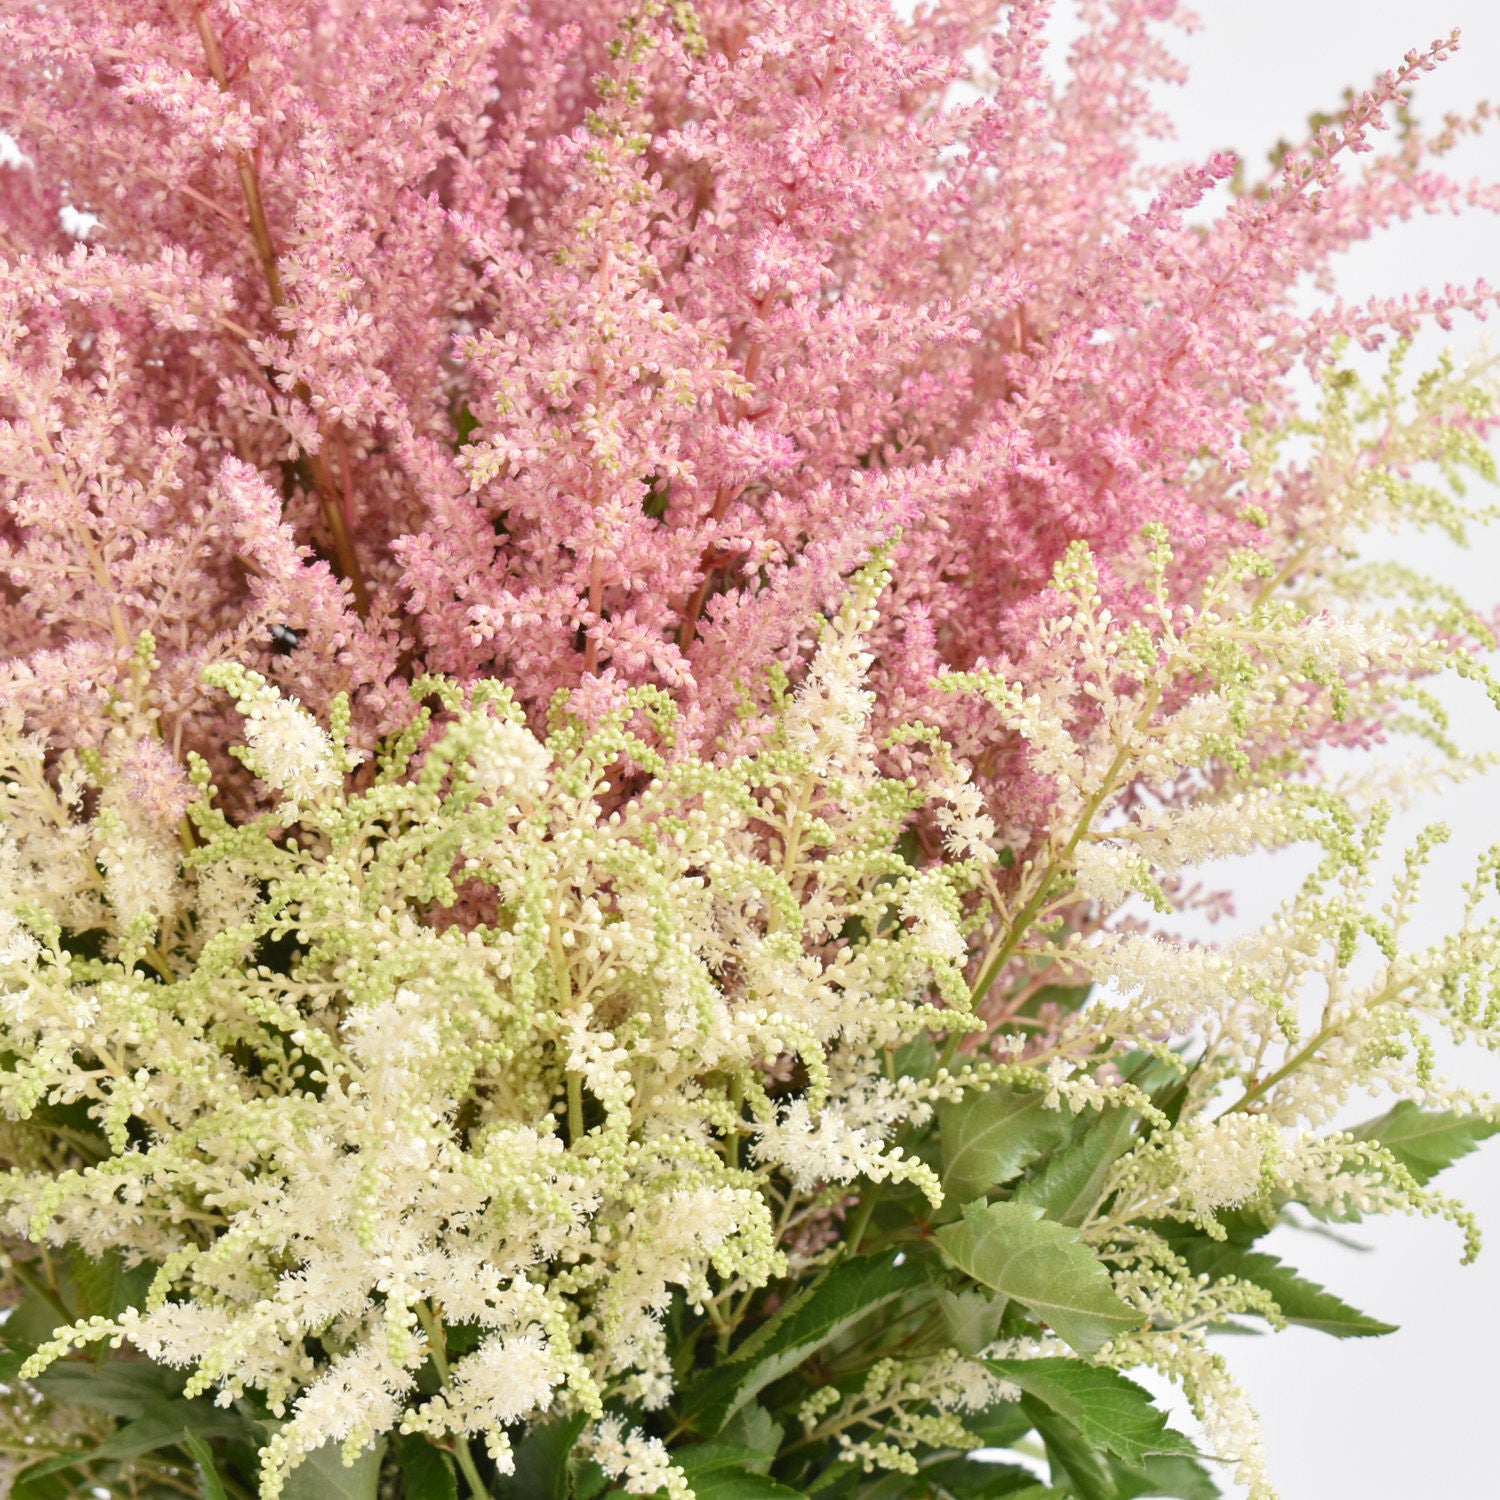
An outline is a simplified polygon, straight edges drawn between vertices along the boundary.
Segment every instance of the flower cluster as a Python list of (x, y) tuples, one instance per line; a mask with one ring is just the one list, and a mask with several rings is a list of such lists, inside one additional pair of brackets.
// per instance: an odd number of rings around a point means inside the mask
[[(1332, 785), (1318, 755), (1414, 733), (1433, 760), (1396, 790), (1471, 771), (1426, 683), (1451, 670), (1500, 703), (1487, 621), (1409, 570), (1352, 563), (1362, 530), (1412, 522), (1462, 539), (1498, 410), (1487, 368), (1403, 369), (1408, 335), (1491, 303), (1489, 287), (1305, 313), (1297, 288), (1330, 283), (1337, 253), (1394, 219), (1500, 201), (1437, 170), (1469, 120), (1426, 136), (1407, 110), (1411, 88), (1455, 43), (1412, 54), (1250, 184), (1231, 161), (1149, 166), (1175, 0), (1090, 0), (1064, 66), (1047, 65), (1047, 0), (600, 0), (262, 0), (17, 0), (0, 15), (0, 515), (0, 1465), (38, 1499), (60, 1493), (393, 1497), (646, 1495), (918, 1500), (1025, 1491), (1032, 1471), (967, 1455), (1040, 1441), (1055, 1494), (1110, 1500), (1215, 1493), (1202, 1457), (1126, 1372), (1167, 1373), (1257, 1500), (1272, 1495), (1253, 1417), (1207, 1333), (1242, 1317), (1365, 1337), (1387, 1329), (1256, 1246), (1287, 1215), (1439, 1214), (1478, 1234), (1431, 1177), (1496, 1128), (1489, 1105), (1436, 1076), (1432, 1036), (1500, 1044), (1500, 853), (1483, 860), (1445, 937), (1406, 946), (1432, 828), (1386, 892), (1375, 881), (1393, 787), (1374, 770)], [(1298, 844), (1314, 869), (1263, 926), (1215, 944), (1167, 931), (1214, 860)], [(1345, 362), (1395, 334), (1387, 378), (1369, 390)], [(1360, 1098), (1386, 1112), (1344, 1129)]]
[[(1311, 469), (1245, 439), (1288, 427), (1302, 376), (1329, 377), (1342, 334), (1369, 342), (1491, 301), (1483, 285), (1417, 304), (1299, 316), (1293, 288), (1380, 223), (1493, 199), (1488, 189), (1447, 181), (1434, 164), (1462, 123), (1430, 140), (1414, 127), (1382, 155), (1371, 141), (1451, 43), (1411, 56), (1201, 231), (1187, 218), (1233, 166), (1148, 167), (1141, 145), (1165, 130), (1148, 88), (1177, 72), (1157, 29), (1179, 17), (1163, 0), (1090, 8), (1062, 84), (1048, 74), (1041, 0), (919, 8), (908, 18), (884, 0), (805, 6), (772, 1), (379, 4), (348, 14), (298, 0), (230, 7), (16, 4), (0, 20), (0, 120), (26, 158), (0, 173), (12, 204), (0, 281), (0, 463), (4, 569), (27, 601), (1, 615), (8, 696), (71, 743), (96, 741), (123, 658), (144, 629), (157, 637), (163, 738), (215, 758), (231, 733), (196, 688), (204, 664), (233, 659), (272, 674), (317, 711), (348, 690), (362, 747), (400, 720), (403, 680), (425, 671), (506, 681), (533, 718), (564, 688), (591, 719), (646, 682), (679, 694), (685, 738), (707, 750), (740, 727), (764, 666), (795, 661), (809, 625), (876, 545), (904, 527), (892, 607), (871, 640), (881, 725), (940, 719), (1003, 819), (1024, 830), (1044, 815), (1044, 788), (993, 768), (990, 723), (930, 687), (944, 665), (1048, 681), (1057, 663), (1036, 645), (1054, 567), (1075, 541), (1090, 545), (1112, 608), (1136, 607), (1138, 529), (1160, 523), (1183, 545), (1183, 590), (1255, 535), (1288, 565), (1341, 502), (1423, 455), (1393, 444)], [(1418, 445), (1483, 429), (1473, 406), (1434, 404)], [(79, 246), (58, 225), (63, 202), (100, 220)]]
[[(161, 1363), (196, 1369), (184, 1393), (262, 1391), (272, 1414), (296, 1413), (266, 1447), (264, 1494), (278, 1494), (283, 1470), (330, 1439), (354, 1452), (395, 1424), (433, 1347), (435, 1309), (478, 1339), (441, 1393), (407, 1413), (407, 1431), (484, 1434), (496, 1463), (509, 1467), (504, 1429), (563, 1400), (597, 1416), (606, 1392), (659, 1406), (675, 1388), (662, 1318), (677, 1287), (700, 1312), (717, 1283), (761, 1287), (786, 1271), (761, 1185), (781, 1173), (805, 1196), (827, 1182), (910, 1181), (941, 1201), (933, 1169), (889, 1143), (895, 1119), (921, 1109), (921, 1086), (889, 1087), (870, 1060), (955, 1019), (924, 996), (963, 997), (959, 899), (974, 871), (962, 860), (918, 871), (892, 850), (923, 792), (877, 772), (860, 648), (882, 576), (870, 571), (834, 621), (767, 747), (721, 767), (663, 755), (677, 728), (669, 700), (644, 688), (592, 729), (567, 718), (539, 743), (502, 684), (421, 681), (414, 694), (436, 698), (383, 754), (369, 787), (345, 796), (347, 712), (327, 731), (253, 672), (222, 666), (208, 676), (237, 701), (251, 746), (240, 753), (279, 801), (255, 823), (231, 825), (213, 805), (207, 765), (195, 760), (191, 852), (130, 851), (124, 875), (96, 877), (88, 914), (52, 907), (120, 832), (114, 796), (130, 775), (130, 746), (79, 771), (67, 800), (20, 789), (23, 768), (40, 790), (40, 745), (20, 746), (11, 823), (6, 1035), (14, 1060), (0, 1087), (12, 1119), (64, 1098), (100, 1122), (99, 1159), (77, 1170), (14, 1170), (2, 1190), (7, 1231), (47, 1246), (79, 1245), (158, 1265), (143, 1304), (61, 1334), (28, 1361), (31, 1375), (78, 1341), (123, 1337)], [(811, 1086), (788, 1101), (767, 1090), (765, 1069), (783, 1057), (805, 1068)], [(108, 935), (96, 960), (71, 953), (61, 921)], [(610, 776), (651, 778), (609, 812)], [(309, 1338), (342, 1351), (320, 1370), (308, 1358)], [(836, 943), (848, 920), (869, 926), (867, 941)], [(636, 712), (653, 722), (652, 744), (627, 727)], [(439, 925), (434, 914), (461, 906), (475, 919)], [(86, 822), (75, 816), (91, 791), (100, 809)], [(151, 1143), (131, 1139), (131, 1121), (149, 1122)]]

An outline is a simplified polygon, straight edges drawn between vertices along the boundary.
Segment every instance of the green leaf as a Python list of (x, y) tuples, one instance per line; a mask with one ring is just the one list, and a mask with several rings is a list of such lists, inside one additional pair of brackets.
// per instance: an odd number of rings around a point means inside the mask
[(1022, 1402), (1044, 1442), (1054, 1485), (1065, 1485), (1084, 1500), (1120, 1500), (1106, 1453), (1083, 1436), (1082, 1432), (1042, 1401), (1026, 1395)]
[(961, 1500), (997, 1500), (1035, 1491), (1037, 1487), (1036, 1475), (1030, 1470), (1016, 1465), (959, 1457), (923, 1466), (917, 1481), (919, 1486), (926, 1485)]
[(799, 1492), (779, 1483), (753, 1467), (759, 1456), (751, 1450), (728, 1444), (709, 1443), (673, 1451), (672, 1459), (682, 1469), (699, 1500), (796, 1500)]
[(963, 1420), (966, 1428), (982, 1440), (986, 1447), (997, 1448), (1008, 1447), (1032, 1430), (1031, 1421), (1018, 1402), (1002, 1402), (977, 1415), (966, 1415)]
[(1185, 1455), (1148, 1455), (1139, 1466), (1126, 1464), (1117, 1457), (1088, 1443), (1077, 1429), (1054, 1413), (1039, 1413), (1039, 1423), (1054, 1470), (1054, 1482), (1063, 1479), (1082, 1500), (1219, 1500), (1220, 1490), (1200, 1463)]
[[(41, 1477), (84, 1462), (126, 1460), (181, 1443), (186, 1432), (193, 1431), (201, 1437), (245, 1438), (247, 1434), (246, 1423), (239, 1413), (216, 1407), (209, 1401), (194, 1401), (172, 1398), (149, 1403), (143, 1411), (91, 1450), (55, 1457), (29, 1472), (29, 1477)], [(106, 1372), (91, 1370), (95, 1375)]]
[(1469, 1154), (1479, 1142), (1500, 1131), (1500, 1122), (1491, 1122), (1478, 1115), (1447, 1111), (1426, 1111), (1406, 1099), (1385, 1114), (1358, 1127), (1352, 1132), (1358, 1139), (1378, 1142), (1385, 1147), (1409, 1170), (1419, 1183), (1424, 1183), (1457, 1160)]
[[(846, 1500), (853, 1495), (863, 1495), (863, 1485), (857, 1476), (860, 1467), (845, 1458), (836, 1458), (811, 1477), (799, 1480), (799, 1486), (804, 1496), (811, 1496), (830, 1490), (830, 1500)], [(884, 1492), (885, 1479), (895, 1476), (888, 1475), (874, 1480), (870, 1488)]]
[(541, 1424), (531, 1430), (515, 1448), (513, 1473), (496, 1481), (495, 1493), (510, 1500), (566, 1500), (569, 1489), (569, 1457), (587, 1419), (581, 1412), (568, 1418)]
[(405, 1500), (457, 1500), (458, 1490), (453, 1460), (450, 1455), (419, 1436), (403, 1438), (400, 1450), (400, 1460)]
[(727, 1443), (737, 1445), (755, 1455), (747, 1466), (766, 1473), (779, 1450), (785, 1430), (762, 1405), (753, 1401), (741, 1407), (722, 1427), (719, 1435)]
[(1188, 1500), (1220, 1500), (1221, 1492), (1211, 1475), (1196, 1460), (1183, 1455), (1149, 1455), (1139, 1468), (1124, 1465), (1112, 1456), (1108, 1461), (1120, 1500)]
[(27, 1343), (13, 1344), (0, 1344), (0, 1383), (13, 1384), (19, 1379), (20, 1369), (35, 1350), (35, 1346)]
[(51, 1301), (29, 1286), (25, 1286), (16, 1305), (4, 1325), (6, 1343), (11, 1347), (30, 1346), (34, 1348), (50, 1339), (55, 1329), (72, 1320), (58, 1311)]
[(454, 416), (454, 436), (453, 445), (456, 452), (468, 444), (473, 434), (481, 425), (479, 419), (474, 413), (467, 402), (462, 401)]
[[(56, 1362), (31, 1382), (48, 1398), (61, 1403), (86, 1406), (128, 1419), (136, 1419), (161, 1403), (179, 1396), (186, 1383), (188, 1374), (144, 1360), (112, 1359), (101, 1367), (69, 1360)], [(203, 1405), (210, 1410), (219, 1410), (206, 1401)]]
[(192, 1431), (202, 1438), (242, 1438), (247, 1434), (244, 1419), (236, 1412), (216, 1407), (208, 1400), (174, 1400), (158, 1402), (103, 1441), (88, 1455), (90, 1459), (126, 1460), (181, 1442), (185, 1432)]
[(684, 1472), (696, 1475), (708, 1475), (720, 1470), (739, 1468), (759, 1457), (754, 1451), (734, 1443), (722, 1441), (711, 1441), (672, 1451), (672, 1458)]
[(906, 1475), (887, 1471), (865, 1481), (846, 1471), (840, 1483), (829, 1487), (829, 1500), (912, 1500), (916, 1497), (925, 1500), (927, 1494), (918, 1481)]
[(1082, 1225), (1098, 1204), (1113, 1165), (1132, 1144), (1132, 1131), (1137, 1117), (1134, 1112), (1119, 1107), (1107, 1109), (1076, 1141), (1054, 1152), (1039, 1172), (1018, 1188), (1013, 1201), (1040, 1205), (1046, 1217), (1073, 1228)]
[(1036, 1359), (991, 1359), (984, 1362), (994, 1374), (1019, 1386), (1029, 1400), (1025, 1402), (1029, 1415), (1050, 1410), (1072, 1426), (1089, 1445), (1113, 1454), (1131, 1466), (1139, 1466), (1150, 1454), (1194, 1455), (1193, 1446), (1185, 1436), (1167, 1427), (1165, 1415), (1155, 1406), (1148, 1391), (1118, 1372), (1069, 1358)]
[(1077, 1231), (1043, 1218), (1040, 1206), (1010, 1202), (966, 1205), (962, 1222), (936, 1230), (936, 1239), (953, 1262), (971, 1277), (1029, 1308), (1081, 1354), (1093, 1354), (1111, 1338), (1139, 1327), (1143, 1320), (1114, 1294), (1105, 1268), (1088, 1247), (1079, 1241)]
[(767, 1386), (792, 1371), (820, 1348), (842, 1335), (870, 1313), (926, 1284), (928, 1271), (914, 1259), (902, 1261), (888, 1254), (838, 1261), (804, 1291), (793, 1297), (726, 1361), (693, 1384), (685, 1403), (685, 1417), (703, 1433), (718, 1433), (731, 1416)]
[(1013, 1092), (997, 1088), (937, 1106), (943, 1159), (942, 1183), (945, 1195), (954, 1203), (966, 1203), (991, 1191), (1047, 1152), (1072, 1136), (1073, 1118), (1067, 1110), (1046, 1108), (1043, 1094)]
[(944, 1290), (939, 1293), (936, 1300), (949, 1343), (963, 1355), (971, 1357), (995, 1341), (1007, 1299), (994, 1296), (982, 1289), (971, 1288), (955, 1292)]
[(142, 1305), (157, 1268), (144, 1262), (128, 1270), (124, 1267), (123, 1258), (115, 1251), (94, 1258), (75, 1248), (70, 1259), (79, 1317), (101, 1316), (113, 1319), (129, 1307)]
[(609, 1477), (597, 1463), (590, 1459), (580, 1459), (576, 1456), (570, 1460), (569, 1469), (572, 1500), (594, 1500), (610, 1488), (611, 1482)]
[(219, 1477), (212, 1452), (208, 1445), (198, 1433), (188, 1431), (183, 1434), (182, 1444), (193, 1458), (199, 1469), (201, 1500), (228, 1500), (227, 1494)]
[(1319, 1285), (1307, 1279), (1274, 1256), (1203, 1238), (1184, 1241), (1172, 1240), (1172, 1247), (1184, 1258), (1195, 1275), (1205, 1275), (1215, 1282), (1231, 1275), (1260, 1286), (1272, 1295), (1287, 1321), (1341, 1338), (1378, 1336), (1396, 1331), (1396, 1326), (1365, 1315)]
[(332, 1442), (315, 1449), (289, 1474), (282, 1492), (282, 1500), (378, 1500), (379, 1478), (386, 1442), (383, 1437), (358, 1456), (352, 1466), (344, 1466), (340, 1443)]
[(935, 1073), (940, 1063), (940, 1054), (928, 1033), (924, 1032), (897, 1050), (895, 1056), (895, 1070), (898, 1077), (929, 1078)]
[(1032, 993), (1016, 1014), (1034, 1019), (1045, 1009), (1050, 1007), (1065, 1015), (1070, 1015), (1082, 1008), (1092, 991), (1094, 985), (1090, 982), (1075, 986), (1055, 984), (1046, 985)]
[(27, 1470), (20, 1475), (10, 1492), (10, 1500), (77, 1500), (77, 1489), (74, 1477), (56, 1471), (78, 1461), (83, 1455), (79, 1453), (69, 1457), (61, 1464), (54, 1460), (45, 1465)]

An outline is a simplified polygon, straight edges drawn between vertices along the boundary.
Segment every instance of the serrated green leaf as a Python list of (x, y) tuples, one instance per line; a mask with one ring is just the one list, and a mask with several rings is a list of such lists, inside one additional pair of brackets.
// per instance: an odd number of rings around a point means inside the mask
[(1018, 1188), (1013, 1201), (1038, 1204), (1046, 1217), (1073, 1228), (1082, 1225), (1099, 1202), (1111, 1169), (1132, 1143), (1132, 1130), (1137, 1117), (1134, 1112), (1119, 1108), (1107, 1109), (1078, 1139), (1055, 1151), (1036, 1175)]
[(605, 1471), (593, 1460), (573, 1461), (570, 1465), (570, 1481), (572, 1485), (573, 1500), (594, 1500), (610, 1488), (611, 1481)]
[(969, 1288), (957, 1292), (941, 1291), (935, 1300), (942, 1318), (948, 1342), (963, 1355), (971, 1357), (995, 1341), (1007, 1300), (980, 1288)]
[(843, 1500), (857, 1489), (857, 1481), (850, 1481), (856, 1470), (856, 1466), (848, 1460), (840, 1458), (830, 1463), (813, 1477), (802, 1481), (802, 1493), (806, 1496), (812, 1496), (829, 1489), (838, 1500)]
[(352, 1466), (344, 1466), (340, 1443), (326, 1443), (314, 1450), (289, 1475), (282, 1491), (282, 1500), (378, 1500), (379, 1476), (387, 1440), (381, 1438), (357, 1457)]
[(404, 1500), (457, 1500), (458, 1491), (454, 1462), (449, 1454), (419, 1436), (410, 1436), (403, 1439), (400, 1450), (400, 1462), (404, 1491)]
[(127, 1270), (120, 1254), (111, 1252), (95, 1258), (75, 1249), (69, 1259), (79, 1316), (115, 1318), (128, 1307), (142, 1305), (156, 1269), (145, 1262)]
[(998, 1088), (968, 1095), (958, 1102), (940, 1104), (937, 1108), (943, 1159), (942, 1183), (945, 1196), (954, 1203), (967, 1203), (1011, 1179), (1023, 1168), (1071, 1136), (1074, 1119), (1066, 1109), (1047, 1109), (1042, 1094), (1013, 1092)]
[(1043, 1218), (1040, 1206), (1010, 1202), (966, 1205), (962, 1221), (936, 1230), (936, 1238), (953, 1263), (975, 1280), (1029, 1308), (1081, 1354), (1093, 1354), (1111, 1338), (1139, 1327), (1143, 1319), (1115, 1295), (1102, 1262), (1079, 1240), (1076, 1230)]
[(916, 1494), (923, 1494), (923, 1486), (932, 1487), (933, 1492), (951, 1496), (958, 1500), (1004, 1500), (1037, 1490), (1037, 1479), (1034, 1471), (1015, 1465), (961, 1457), (923, 1465), (917, 1480)]
[(672, 1460), (682, 1469), (699, 1500), (795, 1500), (799, 1493), (751, 1467), (758, 1456), (751, 1451), (727, 1444), (710, 1443), (673, 1451)]
[(1185, 1241), (1172, 1240), (1173, 1249), (1182, 1255), (1195, 1275), (1205, 1275), (1216, 1281), (1231, 1275), (1251, 1282), (1269, 1292), (1288, 1321), (1340, 1338), (1378, 1336), (1396, 1331), (1396, 1326), (1367, 1316), (1315, 1282), (1310, 1281), (1269, 1253), (1243, 1249), (1204, 1238)]
[(1085, 1438), (1077, 1426), (1069, 1422), (1045, 1402), (1027, 1394), (1022, 1403), (1045, 1444), (1053, 1486), (1066, 1485), (1068, 1493), (1076, 1494), (1083, 1500), (1119, 1500), (1106, 1452)]
[[(186, 1384), (187, 1374), (144, 1360), (117, 1359), (100, 1366), (72, 1361), (58, 1361), (31, 1382), (49, 1398), (60, 1403), (85, 1406), (127, 1419), (136, 1419), (160, 1403), (178, 1397)], [(204, 1402), (213, 1411), (211, 1403)]]
[(716, 1434), (743, 1405), (872, 1312), (926, 1284), (927, 1272), (914, 1258), (903, 1262), (889, 1254), (838, 1261), (807, 1289), (793, 1298), (725, 1362), (694, 1383), (685, 1401), (685, 1416), (702, 1433)]
[(1119, 1500), (1221, 1500), (1221, 1491), (1207, 1470), (1195, 1460), (1183, 1455), (1149, 1455), (1139, 1468), (1124, 1465), (1112, 1456), (1109, 1462)]
[(1193, 1445), (1184, 1435), (1168, 1427), (1166, 1416), (1155, 1406), (1148, 1391), (1118, 1372), (1069, 1358), (991, 1359), (984, 1363), (996, 1375), (1020, 1387), (1029, 1400), (1025, 1403), (1029, 1414), (1035, 1416), (1043, 1408), (1063, 1418), (1091, 1446), (1115, 1455), (1128, 1464), (1139, 1466), (1149, 1454), (1194, 1455)]
[(707, 1475), (719, 1470), (741, 1468), (761, 1457), (753, 1450), (735, 1443), (716, 1440), (673, 1451), (672, 1458), (685, 1472), (695, 1475)]
[(751, 1401), (740, 1408), (722, 1427), (720, 1436), (724, 1442), (737, 1445), (754, 1455), (753, 1460), (747, 1461), (747, 1467), (767, 1472), (781, 1445), (785, 1430), (761, 1404)]
[(227, 1494), (219, 1477), (212, 1450), (199, 1434), (190, 1431), (183, 1434), (182, 1444), (198, 1465), (201, 1500), (228, 1500)]
[(506, 1500), (566, 1500), (569, 1487), (569, 1457), (587, 1419), (581, 1412), (565, 1419), (545, 1423), (533, 1428), (517, 1446), (514, 1453), (514, 1469), (511, 1475), (500, 1477), (495, 1486), (495, 1494)]
[(1500, 1125), (1477, 1115), (1448, 1111), (1423, 1110), (1408, 1100), (1402, 1100), (1385, 1114), (1358, 1127), (1352, 1132), (1358, 1139), (1374, 1141), (1384, 1146), (1409, 1170), (1419, 1183), (1425, 1183), (1454, 1162), (1469, 1154), (1479, 1142), (1499, 1132)]

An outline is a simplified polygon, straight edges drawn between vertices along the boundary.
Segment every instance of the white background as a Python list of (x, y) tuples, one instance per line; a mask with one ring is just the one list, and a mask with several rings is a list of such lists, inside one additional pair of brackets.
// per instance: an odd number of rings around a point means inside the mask
[[(1470, 1156), (1437, 1183), (1465, 1198), (1489, 1233), (1489, 1249), (1474, 1266), (1460, 1266), (1458, 1233), (1440, 1222), (1402, 1219), (1355, 1227), (1373, 1253), (1361, 1255), (1307, 1234), (1278, 1229), (1267, 1246), (1371, 1315), (1403, 1325), (1399, 1333), (1380, 1339), (1338, 1341), (1296, 1328), (1272, 1337), (1219, 1342), (1264, 1418), (1274, 1480), (1284, 1500), (1482, 1500), (1500, 1496), (1500, 1467), (1495, 1458), (1500, 1337), (1500, 1148)], [(1180, 130), (1174, 154), (1198, 159), (1215, 149), (1236, 149), (1257, 177), (1278, 138), (1299, 139), (1310, 111), (1337, 109), (1345, 86), (1359, 87), (1457, 25), (1464, 33), (1461, 53), (1418, 86), (1415, 110), (1424, 124), (1500, 90), (1500, 0), (1198, 0), (1203, 28), (1175, 48), (1191, 70), (1189, 83), (1162, 95)], [(1399, 226), (1345, 258), (1339, 288), (1349, 298), (1487, 278), (1500, 283), (1500, 222), (1476, 214)], [(1444, 924), (1444, 893), (1455, 893), (1479, 849), (1500, 838), (1499, 773), (1420, 804), (1393, 829), (1393, 843), (1438, 817), (1452, 824), (1455, 837), (1436, 867), (1426, 927), (1429, 936)], [(1477, 535), (1467, 557), (1407, 537), (1383, 542), (1461, 585), (1475, 605), (1500, 606), (1500, 530)], [(1500, 719), (1480, 695), (1453, 696), (1458, 734), (1471, 745), (1500, 749)], [(1484, 140), (1467, 144), (1449, 159), (1456, 176), (1500, 180), (1499, 122)], [(1500, 1060), (1481, 1056), (1443, 1059), (1465, 1081), (1500, 1092)], [(1242, 904), (1248, 915), (1268, 911), (1286, 887), (1260, 865)], [(1472, 325), (1420, 342), (1417, 352), (1477, 346), (1480, 329)]]

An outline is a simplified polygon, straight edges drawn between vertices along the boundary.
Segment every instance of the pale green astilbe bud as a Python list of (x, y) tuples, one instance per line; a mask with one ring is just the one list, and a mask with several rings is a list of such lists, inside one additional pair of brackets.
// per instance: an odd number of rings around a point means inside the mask
[[(155, 923), (151, 962), (137, 962), (141, 924), (111, 874), (79, 874), (121, 826), (107, 806), (90, 821), (43, 817), (37, 746), (11, 744), (18, 811), (6, 827), (12, 863), (68, 860), (4, 928), (8, 1115), (24, 1119), (44, 1096), (83, 1101), (108, 1135), (105, 1158), (76, 1170), (11, 1170), (0, 1188), (7, 1233), (142, 1258), (160, 1267), (145, 1305), (61, 1331), (27, 1365), (30, 1376), (71, 1346), (124, 1338), (159, 1362), (193, 1368), (187, 1392), (262, 1390), (282, 1425), (263, 1452), (264, 1496), (311, 1450), (333, 1440), (352, 1454), (387, 1430), (484, 1435), (502, 1472), (511, 1462), (502, 1426), (571, 1410), (599, 1416), (609, 1395), (659, 1407), (674, 1390), (661, 1318), (675, 1290), (700, 1307), (723, 1287), (760, 1287), (785, 1269), (762, 1186), (775, 1175), (806, 1185), (904, 1178), (940, 1199), (932, 1169), (890, 1143), (921, 1097), (882, 1076), (887, 1051), (934, 1026), (965, 1025), (960, 898), (974, 882), (970, 863), (916, 871), (894, 849), (924, 790), (877, 771), (862, 641), (887, 572), (882, 558), (860, 576), (764, 748), (723, 766), (671, 753), (671, 701), (644, 688), (592, 729), (560, 716), (545, 743), (534, 737), (504, 686), (423, 681), (412, 727), (383, 746), (368, 784), (350, 791), (340, 715), (329, 730), (251, 671), (226, 665), (208, 673), (247, 716), (245, 763), (284, 799), (252, 824), (234, 827), (217, 812), (206, 766), (196, 763), (195, 846), (171, 863), (185, 893)], [(440, 1320), (476, 1330), (440, 1393), (423, 1401), (414, 1386)], [(790, 1055), (805, 1067), (809, 1088), (778, 1103), (764, 1088), (765, 1067)], [(81, 960), (68, 946), (80, 925), (113, 933), (100, 958)], [(619, 1471), (661, 1478), (643, 1440), (628, 1439)], [(47, 897), (73, 879), (90, 892), (86, 914), (70, 896), (53, 919)], [(94, 764), (93, 784), (115, 786), (119, 768), (108, 753)], [(599, 1462), (616, 1453), (601, 1430)]]

